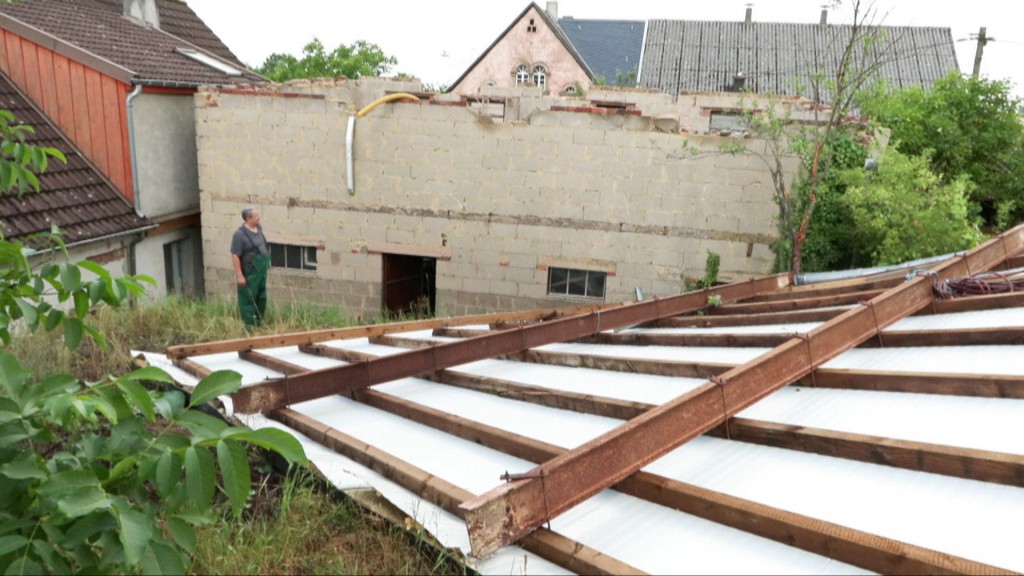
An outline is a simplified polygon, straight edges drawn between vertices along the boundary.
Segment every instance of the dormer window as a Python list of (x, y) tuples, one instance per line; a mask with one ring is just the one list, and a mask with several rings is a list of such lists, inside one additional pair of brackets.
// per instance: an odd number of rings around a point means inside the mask
[(176, 48), (176, 52), (206, 66), (230, 76), (241, 76), (243, 71), (206, 54), (190, 48)]
[(531, 18), (527, 27), (527, 31), (531, 33), (536, 32), (537, 28), (535, 24), (535, 19)]
[(516, 80), (515, 85), (519, 86), (528, 84), (530, 80), (530, 73), (528, 65), (519, 65), (516, 71)]
[(533, 71), (533, 81), (534, 85), (542, 89), (546, 88), (547, 82), (547, 72), (545, 67), (541, 65), (536, 65)]

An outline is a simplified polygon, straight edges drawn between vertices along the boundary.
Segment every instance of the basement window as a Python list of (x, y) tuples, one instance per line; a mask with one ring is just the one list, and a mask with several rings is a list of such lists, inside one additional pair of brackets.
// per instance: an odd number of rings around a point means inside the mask
[(317, 246), (305, 246), (286, 244), (270, 243), (271, 263), (271, 267), (315, 271), (317, 268)]
[(607, 272), (550, 267), (548, 277), (548, 295), (575, 296), (597, 298), (604, 298)]
[(177, 48), (176, 52), (204, 65), (230, 76), (242, 76), (242, 71), (235, 67), (228, 64), (209, 55), (190, 48)]

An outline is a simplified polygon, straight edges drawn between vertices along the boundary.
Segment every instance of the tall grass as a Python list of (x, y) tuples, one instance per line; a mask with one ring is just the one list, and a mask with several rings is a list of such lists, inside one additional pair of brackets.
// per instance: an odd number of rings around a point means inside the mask
[(434, 561), (422, 553), (414, 534), (409, 534), (364, 511), (346, 499), (333, 498), (322, 492), (318, 483), (310, 481), (308, 475), (294, 474), (284, 478), (281, 484), (263, 483), (256, 492), (248, 519), (242, 523), (233, 522), (227, 510), (223, 525), (210, 527), (200, 532), (192, 573), (200, 574), (462, 574), (461, 566), (444, 558)]
[[(433, 549), (421, 548), (422, 541), (366, 512), (347, 499), (335, 497), (320, 488), (307, 476), (266, 475), (251, 499), (251, 513), (239, 520), (230, 514), (225, 505), (222, 521), (204, 531), (200, 536), (193, 568), (194, 574), (274, 574), (297, 573), (341, 574), (462, 574), (462, 568)], [(252, 336), (350, 326), (356, 321), (337, 310), (302, 304), (271, 305), (265, 325), (249, 334), (241, 321), (234, 300), (194, 300), (171, 297), (161, 301), (118, 309), (100, 308), (86, 320), (107, 338), (105, 348), (86, 338), (73, 353), (62, 344), (62, 331), (29, 333), (16, 337), (8, 348), (38, 380), (54, 374), (71, 374), (83, 380), (96, 381), (126, 372), (132, 368), (131, 350), (162, 352), (169, 346)]]

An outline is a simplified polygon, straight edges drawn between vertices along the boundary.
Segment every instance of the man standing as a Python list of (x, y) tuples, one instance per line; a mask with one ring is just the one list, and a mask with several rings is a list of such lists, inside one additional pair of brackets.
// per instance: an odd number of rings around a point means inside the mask
[(265, 317), (267, 297), (266, 287), (268, 271), (270, 267), (270, 256), (269, 247), (260, 224), (260, 211), (251, 207), (246, 207), (240, 212), (244, 223), (234, 233), (230, 248), (236, 280), (239, 310), (248, 331), (261, 325)]

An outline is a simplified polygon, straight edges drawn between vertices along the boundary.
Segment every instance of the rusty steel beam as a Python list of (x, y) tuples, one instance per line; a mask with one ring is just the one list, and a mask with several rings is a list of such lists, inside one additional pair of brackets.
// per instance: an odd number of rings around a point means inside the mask
[(470, 324), (488, 324), (494, 322), (535, 321), (556, 316), (561, 313), (576, 314), (591, 311), (599, 307), (590, 306), (569, 309), (561, 311), (557, 309), (499, 313), (438, 319), (431, 319), (310, 331), (287, 334), (260, 336), (187, 345), (170, 346), (165, 350), (168, 358), (175, 359), (207, 354), (240, 351), (263, 348), (316, 343), (330, 340), (369, 337), (394, 332), (420, 330)]
[(755, 420), (737, 417), (730, 419), (727, 432), (722, 425), (711, 432), (716, 436), (733, 440), (913, 470), (979, 481), (1024, 487), (1024, 455), (1013, 454), (919, 442)]
[(933, 297), (933, 282), (939, 279), (962, 276), (991, 269), (1006, 257), (1007, 235), (1018, 250), (1024, 240), (1024, 226), (1019, 226), (1008, 234), (932, 268), (936, 278), (919, 276), (887, 291), (866, 303), (849, 310), (813, 330), (803, 338), (794, 338), (769, 352), (668, 403), (664, 404), (581, 446), (528, 472), (525, 478), (499, 486), (463, 505), (474, 554), (483, 556), (529, 533), (542, 524), (602, 490), (617, 483), (677, 446), (713, 428), (770, 393), (812, 372), (815, 368), (876, 334), (897, 321), (931, 304)]
[(712, 295), (726, 302), (777, 289), (788, 284), (788, 276), (778, 275), (666, 298), (633, 303), (511, 330), (493, 333), (467, 340), (436, 345), (428, 348), (354, 364), (315, 371), (243, 388), (232, 396), (235, 408), (240, 413), (269, 411), (283, 406), (332, 394), (345, 394), (377, 384), (407, 377), (417, 376), (459, 364), (523, 351), (537, 346), (584, 337), (606, 330), (630, 326), (656, 319), (703, 308)]
[(822, 310), (813, 310), (782, 312), (773, 312), (754, 314), (718, 315), (690, 316), (677, 316), (660, 320), (652, 324), (653, 327), (664, 328), (697, 327), (705, 328), (710, 327), (728, 327), (785, 324), (809, 322), (824, 322), (832, 319), (843, 313), (844, 309), (834, 309)]
[(751, 314), (805, 310), (854, 304), (869, 300), (885, 291), (877, 288), (876, 290), (859, 291), (833, 295), (797, 298), (786, 300), (778, 300), (767, 302), (746, 302), (719, 306), (707, 309), (707, 314), (712, 316), (742, 314)]
[(983, 345), (1015, 345), (1024, 344), (1024, 330), (1020, 327), (1002, 327), (998, 328), (978, 328), (935, 330), (915, 330), (883, 331), (876, 340), (866, 342), (864, 346), (901, 347), (929, 347)]
[[(649, 473), (638, 472), (614, 486), (615, 490), (661, 505), (791, 546), (866, 569), (886, 573), (975, 573), (1004, 572), (994, 567), (857, 530)], [(565, 453), (566, 449), (398, 398), (368, 390), (360, 393), (368, 404), (422, 424), (505, 453), (537, 463), (548, 461)]]
[[(275, 412), (275, 419), (339, 453), (367, 467), (457, 516), (462, 517), (462, 512), (458, 504), (474, 497), (471, 493), (371, 445), (343, 433), (307, 416), (289, 409), (281, 409)], [(641, 570), (547, 529), (542, 528), (519, 542), (522, 547), (567, 569), (582, 574), (644, 574)]]

